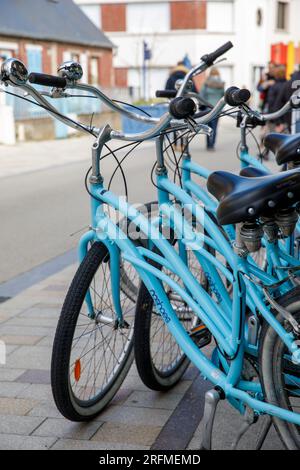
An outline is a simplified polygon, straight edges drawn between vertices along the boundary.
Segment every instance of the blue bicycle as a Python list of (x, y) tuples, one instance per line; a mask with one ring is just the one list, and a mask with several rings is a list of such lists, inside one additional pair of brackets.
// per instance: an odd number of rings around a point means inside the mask
[[(101, 411), (122, 383), (130, 364), (134, 315), (121, 301), (120, 272), (121, 259), (135, 268), (143, 284), (139, 293), (135, 316), (136, 320), (155, 303), (155, 313), (161, 317), (183, 352), (215, 387), (206, 397), (206, 432), (203, 447), (210, 448), (213, 419), (218, 400), (225, 398), (252, 423), (263, 413), (272, 416), (286, 448), (298, 450), (300, 417), (297, 411), (299, 400), (299, 374), (300, 352), (298, 345), (300, 333), (297, 276), (300, 270), (299, 261), (287, 251), (279, 237), (290, 235), (296, 223), (295, 210), (300, 197), (300, 174), (297, 169), (276, 175), (257, 178), (246, 178), (223, 172), (214, 173), (208, 177), (208, 189), (219, 202), (216, 213), (218, 221), (185, 190), (169, 179), (164, 162), (164, 134), (187, 129), (195, 134), (208, 130), (204, 125), (219, 115), (225, 105), (224, 100), (207, 114), (195, 119), (195, 111), (183, 96), (189, 76), (184, 80), (174, 105), (160, 120), (152, 122), (154, 128), (139, 135), (129, 136), (107, 126), (101, 130), (88, 128), (61, 115), (42, 95), (27, 84), (26, 70), (18, 62), (18, 68), (7, 65), (2, 69), (2, 81), (21, 87), (29, 93), (55, 117), (72, 126), (93, 134), (96, 139), (93, 149), (93, 163), (88, 190), (91, 196), (92, 228), (82, 239), (80, 245), (81, 264), (68, 294), (56, 333), (52, 361), (52, 386), (58, 409), (71, 420), (89, 420)], [(150, 219), (106, 188), (101, 175), (101, 158), (109, 141), (115, 139), (139, 142), (157, 137), (156, 185), (158, 189), (159, 219)], [(137, 246), (106, 213), (105, 207), (112, 207), (133, 223), (146, 237), (147, 245)], [(52, 77), (36, 74), (30, 80), (43, 85), (54, 86), (57, 94), (59, 89), (75, 88), (84, 89), (68, 76)], [(268, 272), (260, 268), (249, 254), (249, 246), (260, 248), (259, 239), (264, 239), (268, 262)], [(180, 308), (175, 306), (178, 299), (184, 302), (186, 307), (198, 320), (193, 332), (187, 331), (180, 317)], [(200, 64), (191, 71), (191, 76), (202, 72), (232, 46), (228, 44), (214, 53), (204, 56)], [(205, 329), (207, 335), (213, 337), (217, 345), (213, 356), (209, 359), (201, 349), (200, 335), (192, 334)], [(94, 282), (95, 276), (104, 266), (109, 273), (107, 289), (112, 303), (106, 305), (98, 291), (106, 282), (100, 277)], [(197, 261), (207, 281), (204, 285), (190, 271), (187, 255), (190, 251)], [(287, 213), (294, 216), (289, 232), (281, 233), (278, 223)], [(255, 375), (249, 373), (248, 357), (257, 357), (258, 368)], [(219, 226), (235, 226), (234, 244)], [(243, 100), (243, 93), (235, 89), (228, 93), (229, 98)], [(171, 230), (171, 236), (166, 237), (160, 221)], [(248, 245), (250, 224), (256, 233)], [(249, 311), (256, 321), (255, 328), (249, 320)], [(182, 207), (188, 211), (190, 217), (183, 217)], [(103, 350), (108, 351), (109, 357), (103, 358)]]

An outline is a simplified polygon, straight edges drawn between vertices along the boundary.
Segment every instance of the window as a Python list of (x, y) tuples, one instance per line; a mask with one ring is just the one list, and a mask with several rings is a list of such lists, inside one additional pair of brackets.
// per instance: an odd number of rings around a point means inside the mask
[(95, 86), (99, 84), (99, 61), (97, 57), (92, 57), (90, 60), (90, 84)]
[(88, 5), (80, 5), (80, 7), (89, 19), (100, 29), (101, 29), (101, 21), (100, 6), (98, 5), (90, 5), (86, 4)]
[(226, 1), (224, 2), (211, 1), (207, 3), (207, 30), (211, 32), (222, 32), (226, 33), (233, 32), (234, 16), (234, 7), (233, 2)]
[(280, 30), (286, 31), (288, 30), (289, 10), (289, 3), (281, 1), (280, 0), (277, 4), (277, 29)]
[(71, 53), (70, 56), (70, 60), (76, 62), (80, 62), (80, 55), (77, 53)]
[(170, 13), (169, 4), (166, 2), (158, 3), (133, 3), (127, 5), (127, 31), (133, 33), (160, 33), (169, 31), (170, 27)]

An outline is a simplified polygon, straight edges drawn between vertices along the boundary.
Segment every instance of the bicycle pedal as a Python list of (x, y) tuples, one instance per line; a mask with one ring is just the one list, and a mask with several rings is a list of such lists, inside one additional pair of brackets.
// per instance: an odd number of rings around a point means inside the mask
[(210, 332), (207, 327), (203, 324), (202, 324), (192, 329), (190, 335), (193, 340), (194, 338), (197, 345), (200, 349), (210, 344), (212, 339), (212, 336)]

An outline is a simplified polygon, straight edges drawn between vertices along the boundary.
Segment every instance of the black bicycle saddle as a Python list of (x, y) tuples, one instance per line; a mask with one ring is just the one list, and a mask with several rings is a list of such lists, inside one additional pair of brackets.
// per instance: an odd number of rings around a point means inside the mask
[(295, 203), (300, 201), (300, 170), (297, 169), (272, 175), (248, 178), (227, 172), (220, 171), (212, 173), (208, 179), (207, 186), (208, 190), (220, 203), (217, 212), (217, 216), (218, 220), (221, 225), (229, 225), (256, 219), (263, 215), (269, 215), (280, 209), (290, 207)]
[(278, 165), (282, 165), (291, 162), (300, 161), (300, 134), (290, 135), (281, 134), (277, 133), (271, 133), (264, 138), (264, 144), (266, 148), (274, 153)]

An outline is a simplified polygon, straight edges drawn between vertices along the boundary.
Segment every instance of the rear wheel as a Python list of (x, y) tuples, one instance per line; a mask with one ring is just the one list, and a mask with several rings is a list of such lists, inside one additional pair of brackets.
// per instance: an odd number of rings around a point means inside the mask
[[(289, 352), (281, 339), (269, 325), (265, 324), (262, 330), (260, 352), (260, 367), (262, 383), (267, 402), (278, 406), (284, 409), (300, 413), (300, 365), (295, 365)], [(290, 450), (300, 450), (300, 427), (294, 424), (274, 418), (273, 419), (274, 423), (280, 437), (286, 448)], [(293, 314), (300, 324), (300, 287), (297, 287), (282, 297), (278, 302), (286, 309)], [(276, 320), (283, 324), (285, 323), (279, 315)], [(287, 331), (291, 330), (289, 325), (285, 326)]]
[[(190, 361), (178, 345), (175, 339), (169, 331), (161, 316), (156, 309), (152, 297), (143, 283), (140, 288), (137, 300), (135, 320), (135, 358), (138, 371), (143, 382), (148, 388), (158, 391), (167, 391), (176, 385), (183, 375), (190, 363)], [(189, 307), (169, 286), (163, 285), (164, 289), (173, 309), (185, 330), (192, 336), (200, 348), (206, 345), (211, 341), (211, 336), (209, 332), (192, 310)], [(207, 282), (203, 272), (193, 252), (187, 252), (189, 268), (202, 285), (207, 289)], [(182, 281), (174, 274), (166, 271), (166, 274), (170, 276), (177, 284), (182, 285)]]

